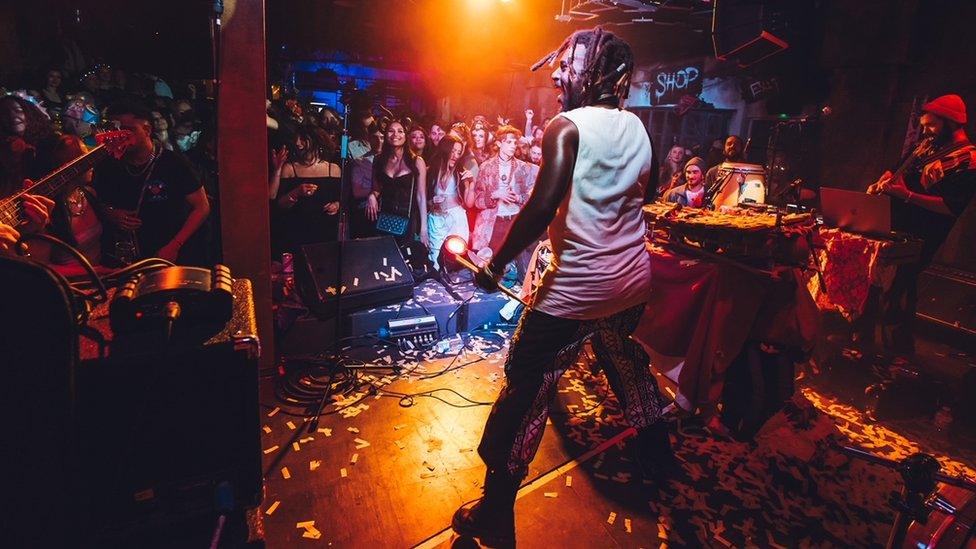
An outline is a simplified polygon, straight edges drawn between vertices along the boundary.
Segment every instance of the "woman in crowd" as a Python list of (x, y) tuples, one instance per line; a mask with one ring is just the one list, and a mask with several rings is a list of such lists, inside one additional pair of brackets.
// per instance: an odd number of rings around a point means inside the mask
[(163, 149), (173, 151), (174, 147), (169, 131), (172, 124), (172, 118), (167, 110), (160, 109), (151, 111), (153, 130), (152, 138), (155, 145)]
[(42, 111), (32, 103), (16, 95), (8, 95), (0, 98), (0, 198), (7, 196), (21, 189), (25, 178), (35, 178), (44, 175), (44, 168), (38, 158), (38, 149), (43, 150), (54, 138), (54, 132), (50, 121)]
[(321, 158), (322, 145), (316, 132), (303, 125), (297, 129), (293, 155), (289, 162), (289, 156), (279, 151), (274, 156), (275, 167), (270, 186), (270, 195), (276, 207), (272, 230), (272, 239), (277, 251), (294, 251), (302, 244), (336, 240), (338, 231), (339, 193), (341, 170), (339, 166)]
[(60, 113), (65, 107), (65, 99), (61, 94), (61, 88), (63, 80), (63, 75), (60, 69), (52, 68), (45, 73), (44, 85), (40, 92), (42, 106), (50, 113)]
[(470, 142), (471, 151), (478, 165), (481, 164), (490, 157), (490, 150), (488, 146), (488, 135), (487, 126), (480, 124), (471, 129), (471, 144)]
[[(373, 161), (373, 189), (367, 199), (367, 212), (383, 212), (400, 215), (410, 212), (410, 228), (402, 240), (412, 240), (412, 235), (417, 234), (424, 245), (429, 247), (429, 239), (427, 223), (427, 167), (423, 158), (412, 154), (407, 143), (407, 132), (403, 122), (396, 120), (388, 122), (383, 148)], [(411, 195), (417, 207), (413, 208), (411, 202)]]
[(409, 147), (411, 152), (416, 156), (422, 157), (426, 160), (429, 160), (429, 151), (433, 149), (433, 147), (428, 147), (428, 139), (425, 130), (420, 125), (412, 125), (408, 133)]
[[(97, 266), (101, 264), (102, 252), (101, 238), (103, 231), (102, 219), (99, 215), (103, 207), (98, 201), (91, 185), (93, 170), (88, 170), (65, 185), (59, 193), (55, 201), (56, 205), (51, 215), (50, 233), (75, 248), (93, 265)], [(52, 170), (84, 154), (81, 139), (72, 135), (63, 135), (58, 138), (51, 153), (51, 161), (48, 167)], [(74, 256), (57, 246), (50, 246), (49, 261), (64, 274), (79, 272), (81, 268)], [(42, 246), (40, 242), (31, 247), (36, 253)]]
[(442, 138), (446, 135), (445, 126), (441, 123), (436, 121), (431, 124), (429, 133), (429, 137), (432, 147), (436, 147), (439, 143)]
[(464, 168), (462, 160), (465, 152), (465, 142), (453, 134), (444, 137), (434, 151), (428, 173), (427, 184), (427, 195), (429, 199), (428, 220), (427, 225), (429, 232), (429, 256), (433, 264), (437, 267), (441, 245), (448, 236), (456, 235), (468, 240), (469, 236), (468, 221), (464, 205), (466, 197), (473, 201), (474, 186), (472, 173)]
[(657, 196), (662, 197), (671, 189), (685, 183), (684, 173), (685, 155), (685, 149), (679, 145), (674, 145), (670, 150), (664, 162), (660, 167), (658, 183)]

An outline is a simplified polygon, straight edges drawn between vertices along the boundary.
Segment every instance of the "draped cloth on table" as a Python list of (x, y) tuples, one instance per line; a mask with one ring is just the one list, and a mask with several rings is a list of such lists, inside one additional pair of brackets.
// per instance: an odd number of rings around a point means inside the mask
[(778, 282), (730, 265), (684, 256), (652, 245), (649, 249), (652, 265), (652, 290), (642, 320), (632, 336), (659, 355), (685, 358), (679, 372), (663, 372), (676, 382), (680, 393), (694, 407), (717, 403), (720, 397), (726, 370), (748, 340), (805, 349), (812, 347), (819, 325), (819, 313), (798, 271), (785, 271)]

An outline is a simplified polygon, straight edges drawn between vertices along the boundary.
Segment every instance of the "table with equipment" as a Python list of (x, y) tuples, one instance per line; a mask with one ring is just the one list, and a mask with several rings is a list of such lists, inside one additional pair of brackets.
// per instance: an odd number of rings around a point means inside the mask
[(679, 370), (664, 373), (678, 383), (679, 403), (688, 410), (716, 404), (721, 397), (726, 370), (740, 354), (747, 341), (756, 341), (791, 349), (810, 349), (818, 329), (818, 311), (805, 287), (808, 272), (809, 243), (816, 228), (812, 216), (807, 213), (770, 212), (765, 208), (725, 208), (719, 212), (656, 203), (644, 206), (652, 237), (648, 250), (652, 264), (652, 290), (645, 314), (633, 336), (659, 355), (683, 358)]

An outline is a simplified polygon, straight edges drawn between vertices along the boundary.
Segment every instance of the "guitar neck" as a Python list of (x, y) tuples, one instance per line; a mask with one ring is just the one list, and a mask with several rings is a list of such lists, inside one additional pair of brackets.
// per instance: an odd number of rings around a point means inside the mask
[(108, 152), (104, 145), (99, 144), (89, 152), (65, 164), (29, 187), (15, 194), (0, 201), (0, 223), (15, 226), (21, 222), (21, 204), (20, 199), (27, 194), (54, 197), (61, 187), (89, 170), (103, 158)]

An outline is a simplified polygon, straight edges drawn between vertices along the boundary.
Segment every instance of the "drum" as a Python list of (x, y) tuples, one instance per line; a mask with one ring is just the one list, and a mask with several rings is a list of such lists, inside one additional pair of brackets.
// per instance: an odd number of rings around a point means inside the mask
[(730, 178), (716, 193), (713, 202), (716, 208), (723, 206), (735, 206), (743, 202), (748, 202), (761, 204), (765, 203), (766, 195), (766, 184), (765, 169), (761, 165), (733, 162), (724, 162), (718, 166), (716, 184), (721, 184), (726, 178)]

